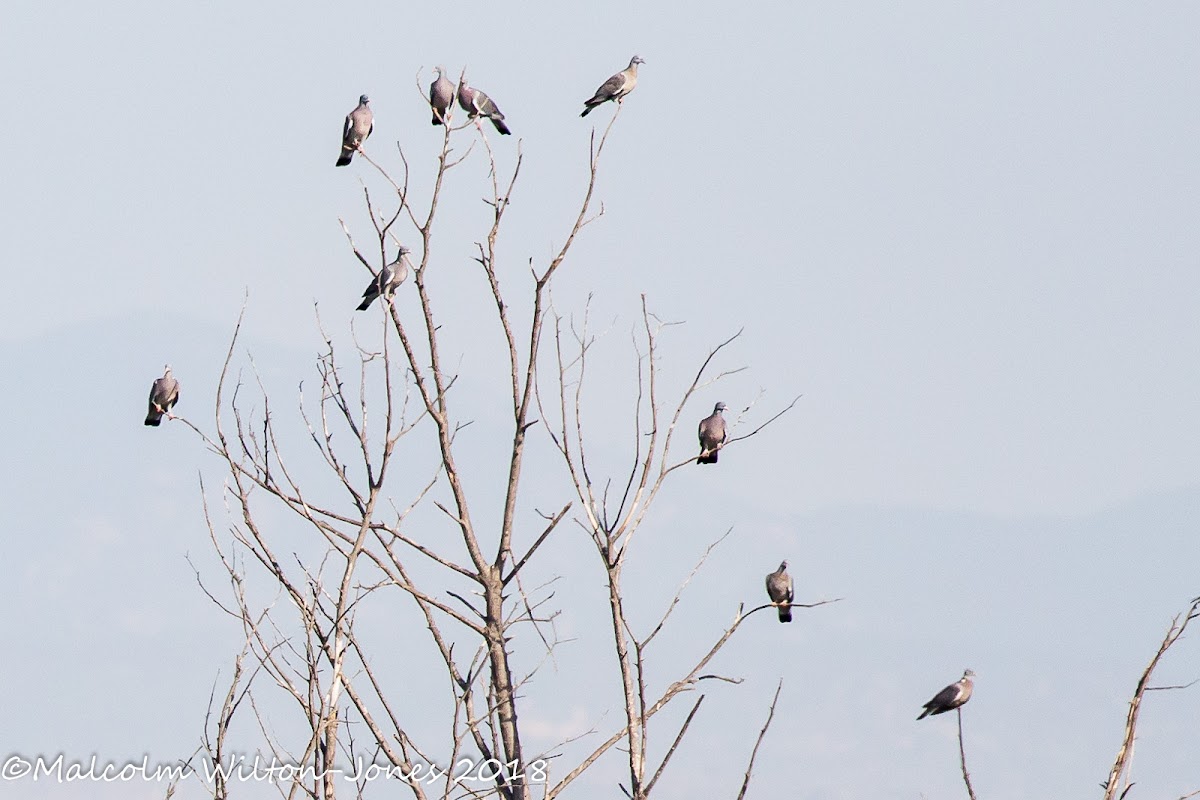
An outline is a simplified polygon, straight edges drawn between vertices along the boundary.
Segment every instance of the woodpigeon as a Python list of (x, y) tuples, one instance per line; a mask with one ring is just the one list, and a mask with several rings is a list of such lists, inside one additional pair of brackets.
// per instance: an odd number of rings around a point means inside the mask
[(480, 90), (469, 87), (462, 78), (458, 86), (458, 102), (472, 120), (481, 116), (490, 119), (498, 132), (503, 135), (509, 135), (511, 131), (504, 122), (505, 116), (487, 94)]
[(972, 694), (974, 673), (971, 669), (967, 669), (960, 680), (944, 688), (928, 702), (924, 704), (924, 710), (917, 719), (918, 720), (930, 715), (935, 715), (959, 708), (969, 700)]
[(368, 104), (370, 99), (365, 94), (360, 96), (358, 106), (347, 115), (345, 119), (341, 152), (335, 166), (345, 166), (351, 163), (353, 155), (373, 131), (373, 114)]
[(401, 245), (396, 260), (384, 267), (363, 292), (363, 299), (357, 310), (362, 311), (366, 310), (374, 300), (382, 295), (390, 299), (398, 287), (406, 280), (409, 270), (408, 261), (406, 257), (410, 250)]
[(166, 364), (163, 376), (153, 382), (149, 397), (149, 409), (144, 424), (148, 426), (160, 426), (163, 414), (170, 416), (170, 410), (178, 401), (180, 393), (179, 383), (172, 375), (171, 367)]
[(698, 433), (701, 452), (696, 463), (701, 464), (710, 464), (717, 463), (719, 452), (718, 448), (726, 439), (726, 427), (722, 412), (728, 407), (722, 402), (718, 402), (715, 406), (712, 415), (703, 419), (699, 424)]
[(767, 592), (772, 602), (778, 605), (778, 616), (781, 623), (792, 622), (791, 603), (794, 598), (792, 578), (787, 573), (787, 560), (780, 563), (779, 570), (766, 575), (766, 586)]
[(439, 66), (435, 68), (437, 78), (430, 86), (430, 103), (432, 111), (432, 125), (436, 126), (444, 124), (448, 111), (454, 100), (455, 94), (455, 85), (445, 77), (445, 67)]
[(597, 89), (592, 97), (585, 101), (585, 110), (581, 113), (581, 117), (585, 117), (596, 107), (611, 100), (615, 100), (619, 103), (635, 88), (637, 81), (637, 65), (646, 63), (638, 56), (634, 55), (626, 69), (611, 76)]

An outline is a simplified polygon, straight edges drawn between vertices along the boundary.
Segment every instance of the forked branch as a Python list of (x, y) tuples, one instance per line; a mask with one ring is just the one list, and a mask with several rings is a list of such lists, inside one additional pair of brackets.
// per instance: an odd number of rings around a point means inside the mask
[(1190, 622), (1200, 616), (1200, 597), (1193, 599), (1187, 610), (1173, 618), (1170, 626), (1158, 649), (1141, 675), (1129, 704), (1123, 740), (1109, 773), (1108, 780), (1102, 785), (1105, 789), (1104, 800), (1113, 800), (1118, 797), (1118, 791), (1127, 792), (1129, 783), (1122, 791), (1122, 783), (1127, 780), (1126, 774), (1133, 747), (1141, 704), (1145, 693), (1150, 689), (1149, 682), (1161, 659), (1182, 635)]

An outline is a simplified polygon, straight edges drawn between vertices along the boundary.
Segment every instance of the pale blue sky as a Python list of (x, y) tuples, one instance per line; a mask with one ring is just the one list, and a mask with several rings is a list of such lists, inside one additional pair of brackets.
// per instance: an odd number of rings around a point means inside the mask
[[(676, 393), (710, 346), (745, 327), (725, 365), (751, 367), (689, 407), (688, 429), (719, 399), (742, 409), (764, 388), (754, 419), (804, 393), (792, 415), (725, 454), (717, 468), (679, 476), (648, 521), (629, 583), (650, 621), (706, 545), (732, 526), (675, 624), (671, 653), (697, 651), (742, 601), (759, 602), (762, 576), (786, 556), (804, 598), (845, 596), (844, 603), (799, 615), (794, 626), (752, 625), (726, 652), (721, 669), (748, 681), (713, 689), (666, 797), (694, 797), (702, 784), (732, 796), (777, 678), (786, 677), (779, 717), (756, 769), (757, 789), (813, 797), (945, 797), (960, 794), (950, 716), (914, 723), (922, 702), (970, 665), (980, 676), (967, 718), (972, 771), (982, 798), (1094, 797), (1118, 746), (1126, 697), (1173, 614), (1199, 593), (1200, 345), (1200, 180), (1195, 3), (611, 4), (580, 10), (566, 4), (201, 4), (33, 4), (7, 9), (0, 44), (8, 157), (0, 168), (0, 350), (11, 387), (0, 398), (10, 428), (0, 495), (9, 518), (9, 555), (0, 571), (11, 653), (0, 668), (6, 751), (167, 760), (192, 750), (215, 673), (228, 667), (239, 636), (200, 594), (184, 556), (212, 569), (197, 479), (220, 484), (219, 466), (180, 425), (142, 428), (148, 385), (169, 360), (184, 386), (179, 412), (208, 427), (216, 374), (244, 294), (249, 294), (245, 340), (281, 408), (289, 406), (320, 345), (312, 304), (340, 342), (374, 329), (377, 316), (352, 314), (366, 276), (348, 254), (337, 218), (365, 233), (360, 180), (383, 192), (365, 163), (334, 169), (342, 117), (365, 91), (377, 114), (369, 152), (395, 166), (398, 140), (412, 165), (414, 195), (424, 203), (439, 141), (422, 99), (435, 63), (462, 69), (502, 107), (515, 136), (490, 139), (504, 165), (521, 145), (526, 158), (501, 245), (509, 288), (521, 288), (528, 258), (543, 262), (566, 234), (583, 184), (588, 135), (612, 107), (579, 120), (583, 98), (636, 52), (647, 61), (607, 150), (598, 188), (607, 213), (583, 235), (555, 290), (560, 307), (577, 310), (589, 291), (604, 340), (591, 397), (598, 461), (619, 466), (638, 294), (664, 319), (688, 322), (664, 336), (664, 381)], [(492, 354), (470, 344), (493, 312), (470, 256), (485, 224), (486, 165), (477, 152), (449, 181), (433, 269), (450, 348), (460, 350), (477, 484), (509, 435), (488, 394)], [(548, 551), (543, 575), (564, 574), (564, 628), (577, 638), (529, 699), (527, 716), (549, 731), (609, 730), (619, 715), (606, 653), (597, 573), (580, 541), (565, 536)], [(1193, 741), (1200, 691), (1150, 698), (1135, 762), (1136, 794), (1166, 798), (1200, 788)], [(148, 788), (20, 784), (22, 797), (161, 797)], [(1164, 683), (1200, 678), (1200, 653), (1186, 640), (1162, 668)], [(562, 506), (559, 477), (546, 473), (529, 503)], [(591, 681), (608, 687), (592, 698), (558, 705)], [(582, 796), (612, 795), (600, 776)]]

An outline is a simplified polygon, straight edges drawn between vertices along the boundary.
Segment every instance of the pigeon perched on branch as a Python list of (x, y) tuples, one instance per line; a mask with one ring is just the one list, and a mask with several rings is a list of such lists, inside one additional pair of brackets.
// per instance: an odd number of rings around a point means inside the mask
[(365, 94), (360, 96), (358, 106), (348, 114), (345, 119), (341, 152), (335, 166), (345, 166), (350, 163), (355, 152), (359, 150), (361, 145), (373, 131), (373, 113), (369, 107), (369, 98)]
[(481, 90), (472, 88), (467, 85), (464, 79), (460, 79), (458, 87), (458, 102), (472, 120), (481, 117), (489, 118), (498, 132), (503, 135), (508, 135), (512, 133), (505, 123), (505, 117), (491, 98)]
[(722, 402), (718, 402), (715, 406), (712, 415), (703, 419), (699, 425), (698, 433), (701, 452), (697, 460), (697, 464), (712, 464), (718, 462), (719, 446), (726, 441), (726, 427), (722, 412), (728, 407)]
[(437, 78), (430, 86), (430, 104), (432, 111), (432, 126), (445, 124), (449, 109), (455, 98), (455, 85), (445, 77), (445, 67), (439, 66), (435, 68)]
[(585, 101), (585, 110), (581, 113), (581, 117), (585, 117), (596, 107), (613, 99), (619, 103), (637, 86), (637, 65), (646, 63), (638, 56), (634, 55), (626, 69), (611, 76), (597, 89), (592, 97)]
[(153, 382), (149, 397), (149, 408), (144, 424), (148, 426), (160, 426), (163, 414), (169, 414), (171, 409), (178, 401), (180, 393), (180, 386), (178, 381), (173, 377), (171, 367), (167, 365), (162, 377), (158, 378)]
[(928, 702), (924, 704), (924, 710), (917, 719), (919, 720), (927, 716), (940, 714), (959, 708), (969, 700), (972, 694), (975, 674), (972, 670), (967, 669), (960, 680), (944, 688)]
[(409, 270), (408, 261), (406, 257), (410, 250), (401, 245), (396, 259), (381, 270), (363, 292), (363, 299), (357, 310), (362, 311), (366, 310), (374, 300), (382, 295), (390, 300), (396, 289), (406, 280)]
[(792, 622), (791, 603), (794, 599), (793, 582), (787, 571), (787, 560), (780, 563), (779, 570), (766, 575), (766, 590), (772, 602), (778, 605), (778, 616), (781, 623)]

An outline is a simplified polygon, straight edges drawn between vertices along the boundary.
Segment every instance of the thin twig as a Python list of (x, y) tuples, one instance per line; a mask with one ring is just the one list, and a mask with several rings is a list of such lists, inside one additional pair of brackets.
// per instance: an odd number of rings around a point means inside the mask
[(781, 678), (770, 706), (766, 721), (759, 734), (752, 750), (741, 788), (738, 795), (738, 800), (744, 800), (750, 781), (755, 760), (760, 746), (771, 724), (782, 687), (783, 682)]
[(646, 794), (650, 795), (654, 786), (665, 769), (685, 735), (690, 725), (706, 695), (701, 695), (691, 709), (672, 744), (645, 789)]
[(962, 707), (960, 706), (956, 710), (958, 721), (958, 739), (960, 754), (960, 761), (963, 778), (967, 789), (970, 800), (976, 800), (966, 763), (962, 724)]

